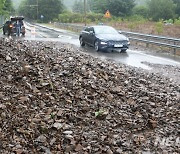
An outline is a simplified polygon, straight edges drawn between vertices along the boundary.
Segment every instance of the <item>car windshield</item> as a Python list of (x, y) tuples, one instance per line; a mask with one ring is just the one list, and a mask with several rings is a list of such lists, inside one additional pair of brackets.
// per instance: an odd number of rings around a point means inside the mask
[(118, 34), (118, 33), (114, 28), (110, 27), (95, 27), (94, 29), (96, 34)]

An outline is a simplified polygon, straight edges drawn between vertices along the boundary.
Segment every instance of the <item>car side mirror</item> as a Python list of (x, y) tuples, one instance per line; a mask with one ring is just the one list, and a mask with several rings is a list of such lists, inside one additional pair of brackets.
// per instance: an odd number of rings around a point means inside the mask
[(119, 34), (123, 34), (121, 33), (123, 32), (119, 31), (118, 30)]

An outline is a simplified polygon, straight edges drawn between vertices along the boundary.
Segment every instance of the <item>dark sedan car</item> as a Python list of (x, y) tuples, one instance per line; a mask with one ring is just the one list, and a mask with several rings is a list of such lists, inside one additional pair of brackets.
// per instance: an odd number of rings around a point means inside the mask
[(86, 27), (81, 33), (79, 37), (80, 43), (81, 46), (85, 46), (85, 44), (87, 44), (94, 47), (96, 51), (102, 50), (111, 51), (115, 50), (126, 51), (128, 48), (130, 44), (129, 39), (125, 36), (121, 34), (116, 30), (113, 27), (101, 25), (97, 25), (97, 26)]

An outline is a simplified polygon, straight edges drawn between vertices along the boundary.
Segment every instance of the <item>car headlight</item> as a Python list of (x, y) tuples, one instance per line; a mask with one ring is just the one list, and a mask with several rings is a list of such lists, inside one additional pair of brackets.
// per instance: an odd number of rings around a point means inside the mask
[(128, 46), (130, 43), (129, 38), (126, 38)]
[(108, 43), (103, 41), (102, 41), (100, 42), (102, 45), (106, 45)]

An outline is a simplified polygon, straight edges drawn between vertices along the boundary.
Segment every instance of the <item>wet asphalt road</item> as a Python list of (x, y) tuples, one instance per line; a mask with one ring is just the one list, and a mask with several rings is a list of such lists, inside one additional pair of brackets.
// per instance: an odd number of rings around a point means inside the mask
[(46, 41), (59, 42), (72, 44), (81, 49), (81, 51), (85, 52), (101, 59), (106, 59), (136, 67), (151, 70), (149, 69), (153, 69), (144, 63), (145, 62), (155, 64), (170, 65), (178, 67), (180, 67), (180, 57), (171, 55), (173, 56), (162, 54), (153, 54), (148, 53), (148, 54), (144, 51), (136, 50), (132, 50), (130, 46), (130, 49), (126, 51), (128, 52), (114, 52), (110, 53), (104, 52), (97, 52), (91, 47), (83, 47), (85, 48), (80, 47), (78, 38), (78, 34), (73, 33), (65, 30), (50, 28), (44, 27), (46, 26), (32, 25), (27, 23), (26, 26), (27, 32), (26, 30), (26, 35), (23, 39), (27, 40)]

